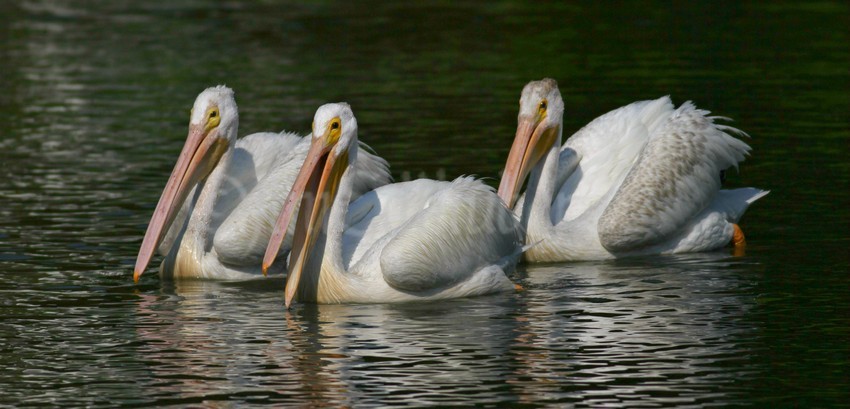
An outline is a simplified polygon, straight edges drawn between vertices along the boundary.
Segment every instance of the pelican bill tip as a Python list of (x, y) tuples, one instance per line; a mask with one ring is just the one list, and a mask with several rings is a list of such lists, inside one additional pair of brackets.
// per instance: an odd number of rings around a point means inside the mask
[(289, 310), (292, 304), (294, 297), (294, 291), (291, 291), (289, 286), (287, 282), (287, 286), (285, 289), (285, 298), (284, 296), (285, 306), (287, 310)]

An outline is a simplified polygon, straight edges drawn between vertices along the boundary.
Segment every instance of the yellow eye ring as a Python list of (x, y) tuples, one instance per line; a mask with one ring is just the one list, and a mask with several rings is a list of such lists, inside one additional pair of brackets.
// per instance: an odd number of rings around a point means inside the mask
[(221, 119), (218, 107), (211, 107), (207, 109), (206, 115), (207, 119), (205, 129), (208, 132), (219, 125)]
[(335, 144), (338, 140), (341, 134), (341, 121), (339, 117), (334, 117), (327, 125), (326, 131), (327, 139), (328, 143)]

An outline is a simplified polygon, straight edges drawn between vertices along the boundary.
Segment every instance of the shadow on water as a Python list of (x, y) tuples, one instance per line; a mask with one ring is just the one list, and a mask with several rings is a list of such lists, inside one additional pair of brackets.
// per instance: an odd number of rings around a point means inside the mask
[(134, 315), (135, 343), (146, 375), (138, 386), (146, 391), (143, 402), (187, 404), (219, 399), (296, 404), (319, 401), (332, 406), (355, 405), (401, 406), (476, 403), (580, 403), (592, 406), (629, 402), (684, 404), (737, 401), (746, 391), (736, 382), (757, 371), (752, 344), (746, 341), (756, 329), (747, 316), (757, 302), (747, 291), (758, 277), (752, 277), (740, 260), (721, 254), (614, 262), (525, 267), (519, 273), (524, 292), (422, 304), (378, 305), (297, 305), (290, 313), (283, 310), (280, 290), (282, 280), (239, 283), (189, 282), (167, 283), (159, 290), (139, 294)]
[(655, 402), (661, 404), (684, 405), (723, 401), (730, 402), (746, 394), (734, 384), (753, 371), (756, 364), (749, 359), (753, 352), (746, 341), (755, 331), (747, 315), (755, 305), (755, 298), (747, 292), (757, 278), (753, 277), (743, 261), (723, 253), (707, 254), (567, 265), (529, 266), (521, 282), (527, 289), (523, 325), (519, 331), (524, 345), (532, 351), (522, 358), (524, 375), (518, 382), (528, 391), (533, 402), (535, 396), (557, 396), (566, 401), (596, 406), (629, 402)]

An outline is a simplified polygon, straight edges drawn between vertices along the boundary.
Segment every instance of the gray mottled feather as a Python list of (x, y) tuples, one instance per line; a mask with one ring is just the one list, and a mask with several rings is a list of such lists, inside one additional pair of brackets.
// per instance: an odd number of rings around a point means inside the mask
[(743, 160), (749, 149), (748, 145), (724, 132), (735, 128), (715, 125), (707, 111), (697, 109), (688, 101), (675, 111), (659, 131), (651, 135), (648, 143), (600, 218), (598, 225), (599, 236), (604, 248), (615, 252), (630, 251), (661, 242), (680, 229), (695, 215), (709, 204), (720, 188), (719, 174), (721, 170), (734, 166)]
[[(551, 215), (553, 223), (572, 220), (577, 218), (598, 207), (612, 189), (620, 185), (627, 173), (637, 161), (640, 153), (647, 144), (651, 134), (655, 133), (675, 109), (669, 98), (663, 97), (655, 100), (639, 101), (609, 112), (595, 119), (571, 136), (563, 145), (560, 152), (556, 194), (552, 204)], [(570, 170), (568, 174), (562, 173), (562, 169)], [(575, 154), (569, 155), (572, 150)]]

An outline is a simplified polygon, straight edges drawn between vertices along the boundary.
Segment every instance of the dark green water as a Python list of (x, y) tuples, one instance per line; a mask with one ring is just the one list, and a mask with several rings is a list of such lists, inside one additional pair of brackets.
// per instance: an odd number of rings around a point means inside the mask
[[(658, 5), (600, 3), (587, 5), (437, 2), (415, 6), (381, 2), (322, 2), (307, 6), (274, 1), (32, 1), (0, 2), (0, 406), (258, 405), (339, 407), (431, 405), (631, 407), (684, 406), (829, 407), (850, 403), (850, 68), (850, 6), (843, 2)], [(757, 186), (773, 192), (750, 208), (742, 223), (750, 245), (742, 258), (725, 253), (521, 267), (515, 277), (527, 291), (434, 304), (329, 306), (302, 305), (285, 314), (280, 282), (172, 284), (149, 273), (135, 286), (130, 273), (147, 222), (185, 138), (188, 111), (198, 91), (221, 82), (235, 89), (240, 107), (240, 133), (284, 129), (307, 132), (314, 111), (322, 102), (350, 101), (360, 122), (360, 138), (389, 160), (397, 180), (420, 176), (452, 178), (464, 173), (497, 179), (513, 137), (519, 93), (525, 82), (547, 76), (557, 78), (566, 103), (565, 134), (603, 113), (635, 100), (670, 94), (678, 104), (689, 99), (749, 132), (753, 155), (727, 179), (728, 186)]]

